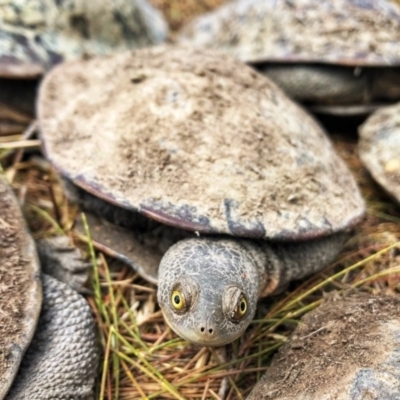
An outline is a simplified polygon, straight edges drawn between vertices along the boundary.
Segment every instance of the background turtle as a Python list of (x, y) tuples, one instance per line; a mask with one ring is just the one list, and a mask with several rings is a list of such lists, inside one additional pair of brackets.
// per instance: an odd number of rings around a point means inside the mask
[(93, 54), (106, 54), (130, 48), (143, 47), (164, 41), (168, 34), (167, 24), (161, 14), (145, 0), (98, 1), (90, 2), (81, 0), (61, 1), (30, 0), (26, 1), (7, 0), (0, 3), (0, 123), (0, 134), (15, 131), (19, 133), (21, 125), (25, 125), (33, 115), (34, 101), (38, 78), (55, 64), (65, 60), (83, 57)]
[(348, 400), (369, 399), (373, 400), (386, 399), (396, 399), (400, 397), (400, 375), (399, 364), (400, 342), (400, 298), (391, 296), (375, 296), (364, 293), (355, 293), (342, 296), (332, 292), (317, 309), (305, 315), (289, 340), (285, 343), (274, 357), (265, 375), (255, 387), (247, 400), (264, 400), (268, 399), (281, 400), (335, 399)]
[(359, 153), (363, 163), (376, 181), (400, 204), (400, 103), (392, 106), (380, 109), (370, 116), (368, 120), (359, 128)]
[(400, 7), (393, 2), (386, 0), (336, 0), (317, 2), (310, 0), (286, 1), (240, 0), (227, 3), (215, 11), (195, 19), (182, 31), (179, 41), (198, 48), (212, 48), (234, 56), (242, 61), (250, 63), (261, 72), (265, 73), (293, 98), (311, 105), (327, 105), (331, 107), (319, 107), (314, 109), (327, 112), (350, 114), (368, 112), (375, 107), (376, 103), (389, 102), (400, 99), (400, 55), (398, 48), (400, 37)]
[(1, 279), (0, 304), (0, 399), (48, 399), (52, 398), (63, 399), (87, 399), (92, 394), (98, 359), (93, 319), (88, 305), (82, 297), (68, 286), (47, 275), (40, 273), (40, 267), (34, 243), (27, 230), (16, 199), (2, 174), (0, 174), (0, 273)]
[[(41, 85), (38, 102), (38, 114), (43, 150), (50, 161), (66, 180), (75, 199), (101, 216), (129, 229), (131, 244), (120, 250), (121, 256), (155, 279), (160, 258), (158, 299), (167, 321), (176, 332), (188, 340), (204, 345), (221, 345), (231, 341), (241, 334), (253, 318), (258, 297), (276, 293), (289, 282), (319, 270), (336, 256), (343, 243), (343, 232), (361, 219), (364, 213), (364, 205), (353, 177), (333, 150), (323, 131), (312, 118), (290, 100), (271, 82), (240, 62), (219, 54), (171, 47), (126, 52), (108, 57), (65, 63), (51, 71)], [(108, 224), (111, 240), (124, 244), (120, 236), (122, 229), (115, 230)], [(103, 231), (101, 225), (91, 227), (94, 238), (101, 237)], [(161, 237), (168, 248), (167, 254), (156, 246)], [(189, 236), (169, 247), (179, 237)]]

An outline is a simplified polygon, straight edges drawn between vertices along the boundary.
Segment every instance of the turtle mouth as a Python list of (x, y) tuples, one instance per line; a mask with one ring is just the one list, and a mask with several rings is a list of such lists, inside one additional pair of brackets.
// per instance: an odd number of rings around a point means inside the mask
[(218, 347), (223, 346), (233, 341), (242, 335), (242, 331), (238, 331), (233, 335), (231, 334), (227, 335), (221, 334), (220, 330), (216, 331), (214, 330), (212, 334), (207, 333), (195, 330), (191, 328), (189, 329), (186, 327), (177, 325), (176, 322), (172, 323), (168, 317), (164, 313), (164, 318), (167, 323), (172, 330), (178, 335), (184, 339), (192, 343), (200, 346), (211, 347)]

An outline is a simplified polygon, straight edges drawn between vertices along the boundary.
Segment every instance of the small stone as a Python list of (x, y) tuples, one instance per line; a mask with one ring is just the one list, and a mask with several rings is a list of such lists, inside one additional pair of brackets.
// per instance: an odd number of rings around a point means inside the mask
[(385, 171), (389, 173), (400, 171), (400, 159), (392, 159), (386, 163), (385, 166)]

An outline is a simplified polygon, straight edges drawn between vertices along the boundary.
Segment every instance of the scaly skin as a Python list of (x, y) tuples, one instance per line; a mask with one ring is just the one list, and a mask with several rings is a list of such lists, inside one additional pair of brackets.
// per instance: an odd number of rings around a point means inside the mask
[(80, 250), (71, 244), (69, 236), (59, 236), (57, 237), (47, 238), (36, 241), (36, 246), (41, 265), (42, 272), (51, 276), (61, 282), (65, 283), (70, 287), (80, 293), (87, 293), (88, 289), (84, 286), (88, 281), (92, 265), (83, 259)]
[(259, 71), (265, 74), (281, 87), (290, 97), (303, 102), (329, 104), (359, 104), (369, 102), (372, 96), (373, 79), (375, 78), (375, 73), (374, 69), (365, 69), (358, 75), (355, 74), (355, 69), (350, 67), (325, 65), (289, 64), (261, 64), (258, 68)]
[(89, 306), (81, 296), (65, 284), (57, 281), (49, 276), (43, 274), (43, 305), (35, 336), (24, 357), (16, 378), (5, 400), (40, 399), (87, 399), (92, 396), (94, 381), (96, 374), (98, 358), (95, 343), (94, 325)]
[[(299, 279), (317, 272), (333, 260), (343, 245), (345, 234), (339, 233), (326, 237), (301, 243), (273, 243), (232, 238), (206, 237), (182, 240), (171, 247), (162, 259), (159, 270), (158, 300), (166, 320), (172, 329), (181, 336), (190, 341), (205, 346), (220, 346), (232, 341), (241, 335), (254, 317), (258, 298), (278, 292), (292, 280)], [(174, 297), (178, 291), (184, 299), (185, 306), (178, 311), (173, 305)], [(248, 310), (238, 317), (238, 310), (244, 297)]]

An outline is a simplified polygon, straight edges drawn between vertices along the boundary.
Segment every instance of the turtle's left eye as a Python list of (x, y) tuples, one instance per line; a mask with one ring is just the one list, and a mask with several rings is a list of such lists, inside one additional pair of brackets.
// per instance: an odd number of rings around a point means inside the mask
[(243, 318), (246, 315), (247, 311), (247, 302), (246, 297), (242, 294), (239, 298), (237, 302), (235, 311), (233, 317), (235, 318), (233, 319), (239, 320)]
[(186, 301), (185, 298), (184, 293), (179, 290), (175, 290), (172, 292), (171, 299), (171, 303), (174, 309), (178, 311), (182, 311), (184, 309)]
[(234, 323), (238, 323), (246, 317), (248, 313), (248, 301), (246, 296), (241, 288), (235, 286), (231, 286), (226, 289), (223, 295), (223, 307), (225, 315)]

